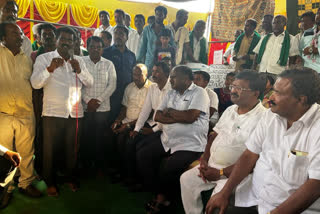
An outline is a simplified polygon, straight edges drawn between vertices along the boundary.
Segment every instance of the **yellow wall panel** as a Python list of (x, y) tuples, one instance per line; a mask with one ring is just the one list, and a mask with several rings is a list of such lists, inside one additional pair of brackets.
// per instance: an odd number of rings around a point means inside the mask
[[(286, 10), (286, 0), (275, 0), (275, 10), (274, 14), (277, 15), (285, 15), (285, 16), (287, 15)], [(303, 1), (305, 0), (300, 0)]]

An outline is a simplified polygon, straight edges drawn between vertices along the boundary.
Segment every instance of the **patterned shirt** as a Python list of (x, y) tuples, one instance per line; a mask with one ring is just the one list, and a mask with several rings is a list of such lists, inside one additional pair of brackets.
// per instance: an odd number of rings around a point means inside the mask
[(110, 111), (110, 97), (114, 91), (116, 87), (116, 83), (117, 79), (116, 72), (113, 64), (111, 61), (101, 57), (101, 60), (95, 64), (90, 58), (89, 56), (84, 56), (83, 59), (85, 63), (88, 70), (92, 76), (94, 81), (92, 87), (83, 87), (82, 92), (83, 97), (82, 98), (84, 102), (84, 108), (86, 111), (87, 103), (92, 99), (98, 99), (101, 103), (96, 112), (101, 112)]

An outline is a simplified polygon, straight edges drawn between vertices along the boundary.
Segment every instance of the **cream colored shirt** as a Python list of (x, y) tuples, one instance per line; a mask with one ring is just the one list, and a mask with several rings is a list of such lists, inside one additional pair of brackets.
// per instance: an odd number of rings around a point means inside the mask
[(144, 103), (149, 88), (152, 83), (151, 81), (147, 80), (146, 81), (143, 87), (139, 89), (134, 82), (130, 83), (126, 88), (124, 94), (122, 102), (122, 105), (126, 106), (127, 110), (126, 111), (126, 115), (125, 119), (123, 119), (122, 123), (126, 123), (131, 122), (138, 119), (140, 113)]
[(175, 38), (176, 48), (176, 63), (177, 65), (181, 63), (183, 55), (184, 44), (190, 42), (189, 35), (189, 30), (185, 27), (183, 26), (178, 28), (176, 32), (171, 23), (170, 25), (166, 26), (173, 32), (174, 40)]
[(10, 50), (1, 44), (0, 47), (0, 109), (0, 113), (11, 115), (26, 119), (32, 119), (34, 116), (32, 98), (32, 88), (30, 83), (30, 79), (32, 72), (32, 63), (30, 57), (25, 55), (23, 51), (18, 54), (15, 57)]
[[(278, 75), (279, 74), (286, 69), (286, 66), (281, 66), (277, 63), (280, 57), (281, 49), (284, 38), (285, 33), (284, 32), (276, 37), (273, 33), (272, 35), (269, 39), (266, 45), (265, 51), (261, 60), (259, 72), (266, 72)], [(297, 38), (291, 35), (290, 36), (290, 45), (289, 56), (294, 56), (299, 55), (299, 42)], [(261, 38), (258, 44), (253, 51), (257, 54), (258, 54), (260, 49), (263, 38)]]

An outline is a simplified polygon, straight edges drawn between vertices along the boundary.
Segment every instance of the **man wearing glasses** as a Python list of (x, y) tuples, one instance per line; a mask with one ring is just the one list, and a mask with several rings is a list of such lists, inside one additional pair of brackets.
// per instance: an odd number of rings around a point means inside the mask
[[(186, 214), (197, 213), (201, 213), (203, 209), (203, 204), (201, 198), (201, 192), (212, 189), (214, 194), (220, 191), (226, 182), (233, 168), (234, 164), (246, 149), (245, 142), (248, 138), (250, 133), (254, 130), (259, 120), (266, 110), (258, 99), (259, 95), (264, 92), (264, 84), (263, 79), (259, 78), (259, 74), (251, 71), (243, 71), (235, 76), (234, 82), (230, 85), (231, 99), (235, 105), (230, 106), (222, 115), (219, 121), (210, 133), (208, 139), (205, 151), (200, 161), (200, 165), (189, 170), (180, 177), (182, 200)], [(246, 212), (251, 213), (250, 210)]]

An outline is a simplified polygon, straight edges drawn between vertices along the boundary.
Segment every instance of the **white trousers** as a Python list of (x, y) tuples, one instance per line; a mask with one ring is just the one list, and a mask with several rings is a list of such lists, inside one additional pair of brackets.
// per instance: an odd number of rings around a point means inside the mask
[(203, 205), (202, 201), (201, 194), (202, 191), (206, 191), (211, 189), (214, 188), (212, 195), (213, 195), (220, 191), (223, 187), (227, 180), (228, 179), (223, 179), (213, 182), (209, 182), (205, 183), (198, 175), (199, 175), (199, 171), (198, 169), (200, 165), (197, 165), (197, 166), (183, 173), (180, 178), (181, 192), (182, 200), (184, 208), (186, 214), (201, 214), (203, 210)]

